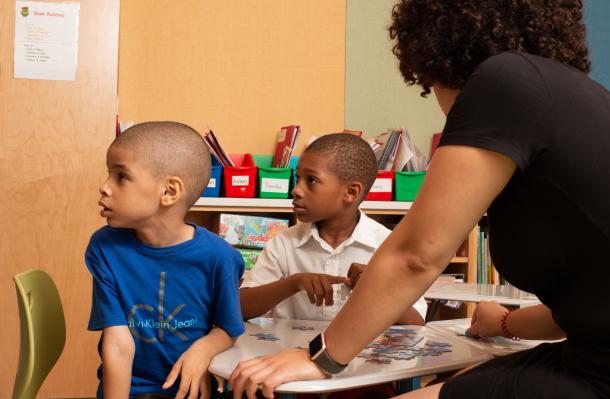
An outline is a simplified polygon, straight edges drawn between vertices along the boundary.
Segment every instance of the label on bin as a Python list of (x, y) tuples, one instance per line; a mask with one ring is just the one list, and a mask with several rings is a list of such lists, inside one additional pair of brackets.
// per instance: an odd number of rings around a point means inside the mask
[(240, 176), (232, 176), (232, 185), (235, 186), (248, 186), (249, 184), (249, 176), (247, 175), (244, 175)]
[(390, 178), (377, 178), (374, 182), (373, 186), (370, 190), (370, 192), (391, 192), (392, 190), (392, 179)]
[(288, 191), (289, 179), (262, 178), (261, 183), (261, 192), (282, 193), (287, 193)]
[(216, 178), (210, 178), (209, 182), (207, 186), (207, 188), (216, 188)]

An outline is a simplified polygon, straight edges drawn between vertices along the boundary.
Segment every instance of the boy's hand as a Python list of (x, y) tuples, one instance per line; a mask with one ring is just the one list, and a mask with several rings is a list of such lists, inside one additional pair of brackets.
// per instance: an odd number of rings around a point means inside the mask
[(366, 266), (366, 265), (358, 263), (352, 263), (349, 270), (348, 271), (348, 277), (351, 281), (350, 289), (351, 288), (353, 289), (356, 285), (360, 277)]
[(205, 343), (197, 340), (189, 349), (182, 354), (168, 375), (165, 382), (162, 387), (164, 390), (170, 388), (175, 382), (179, 376), (181, 377), (180, 386), (175, 398), (180, 399), (186, 398), (191, 399), (206, 399), (210, 398), (210, 376), (208, 369), (212, 357)]
[(305, 290), (311, 303), (321, 307), (324, 303), (327, 306), (332, 306), (334, 302), (333, 299), (333, 284), (350, 284), (350, 278), (324, 274), (310, 273), (297, 273), (292, 276), (296, 281), (298, 291)]

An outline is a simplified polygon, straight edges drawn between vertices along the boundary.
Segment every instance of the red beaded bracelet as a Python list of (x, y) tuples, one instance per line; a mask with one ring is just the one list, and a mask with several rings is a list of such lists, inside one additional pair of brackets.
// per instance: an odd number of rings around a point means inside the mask
[(514, 310), (509, 310), (507, 309), (501, 319), (501, 328), (503, 333), (505, 337), (509, 338), (515, 341), (519, 341), (521, 339), (509, 332), (506, 325), (507, 323), (507, 319), (508, 315)]

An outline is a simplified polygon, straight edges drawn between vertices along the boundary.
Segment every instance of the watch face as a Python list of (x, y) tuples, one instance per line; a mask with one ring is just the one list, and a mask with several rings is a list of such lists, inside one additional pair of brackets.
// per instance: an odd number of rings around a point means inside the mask
[(311, 359), (315, 359), (323, 350), (324, 348), (322, 334), (318, 334), (309, 344), (309, 354)]

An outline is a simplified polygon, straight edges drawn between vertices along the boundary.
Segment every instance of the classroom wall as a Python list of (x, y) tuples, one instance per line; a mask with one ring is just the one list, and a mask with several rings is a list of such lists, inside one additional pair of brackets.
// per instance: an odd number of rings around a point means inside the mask
[[(300, 123), (304, 133), (300, 148), (306, 144), (307, 136), (347, 129), (363, 130), (370, 135), (390, 127), (407, 126), (422, 150), (428, 151), (430, 134), (441, 130), (444, 119), (433, 96), (422, 100), (418, 88), (406, 87), (398, 71), (387, 34), (393, 0), (341, 0), (262, 0), (255, 2), (208, 2), (185, 0), (179, 6), (168, 0), (143, 3), (133, 0), (121, 0), (120, 60), (119, 56), (119, 3), (111, 0), (81, 0), (81, 14), (78, 78), (76, 82), (14, 80), (12, 76), (14, 0), (0, 0), (0, 178), (6, 193), (0, 200), (0, 308), (5, 316), (0, 349), (5, 358), (0, 363), (0, 398), (9, 398), (17, 366), (19, 327), (15, 291), (11, 279), (14, 274), (32, 268), (42, 268), (52, 275), (61, 293), (67, 322), (67, 341), (64, 353), (42, 389), (40, 397), (92, 396), (96, 385), (95, 370), (99, 362), (96, 351), (97, 334), (85, 332), (90, 303), (90, 278), (83, 264), (83, 255), (90, 233), (105, 222), (97, 215), (97, 188), (104, 175), (105, 149), (114, 136), (114, 118), (117, 108), (117, 81), (121, 100), (118, 108), (123, 121), (177, 119), (204, 131), (209, 124), (232, 152), (271, 153), (278, 128), (286, 123)], [(608, 87), (610, 66), (608, 54), (607, 0), (585, 0), (593, 65), (592, 76)]]
[(610, 1), (606, 0), (587, 0), (584, 2), (585, 8), (585, 20), (587, 27), (587, 41), (589, 45), (590, 55), (592, 65), (590, 76), (610, 90)]
[(419, 94), (421, 90), (415, 86), (407, 86), (399, 72), (397, 58), (391, 53), (392, 46), (387, 29), (391, 23), (391, 9), (397, 0), (349, 0), (347, 4), (345, 82), (345, 128), (353, 130), (361, 130), (367, 135), (375, 135), (389, 128), (406, 127), (417, 145), (427, 156), (430, 147), (431, 135), (442, 130), (446, 118), (439, 107), (433, 93), (423, 99)]
[(309, 0), (267, 0), (230, 2), (190, 0), (181, 1), (177, 7), (175, 1), (165, 0), (144, 3), (136, 0), (122, 0), (121, 5), (121, 19), (119, 73), (120, 116), (122, 121), (176, 120), (189, 124), (203, 133), (210, 126), (229, 152), (272, 153), (280, 126), (300, 123), (302, 130), (299, 149), (306, 144), (309, 136), (343, 130), (344, 109), (345, 17), (345, 1)]
[(67, 327), (67, 341), (63, 354), (40, 391), (39, 398), (93, 396), (97, 383), (95, 373), (99, 361), (96, 349), (98, 334), (86, 331), (91, 295), (91, 278), (84, 265), (83, 254), (91, 233), (105, 222), (98, 214), (98, 186), (105, 176), (105, 151), (115, 132), (119, 8), (116, 0), (81, 0), (77, 81), (69, 82), (13, 79), (13, 52), (15, 0), (0, 0), (0, 143), (0, 180), (3, 190), (0, 202), (0, 305), (2, 316), (2, 337), (0, 341), (0, 398), (10, 398), (17, 367), (19, 348), (19, 322), (16, 295), (12, 279), (14, 274), (33, 268), (39, 268), (48, 272), (57, 284), (63, 304)]
[[(397, 60), (391, 51), (392, 45), (386, 28), (391, 24), (391, 10), (397, 0), (349, 0), (347, 4), (346, 39), (345, 128), (355, 130), (362, 130), (368, 135), (374, 135), (389, 128), (404, 126), (409, 130), (418, 146), (426, 155), (429, 151), (431, 134), (442, 130), (445, 118), (437, 104), (432, 92), (426, 100), (419, 96), (420, 88), (406, 86), (398, 69)], [(610, 0), (585, 0), (585, 20), (587, 27), (587, 36), (592, 64), (591, 77), (610, 90)]]

